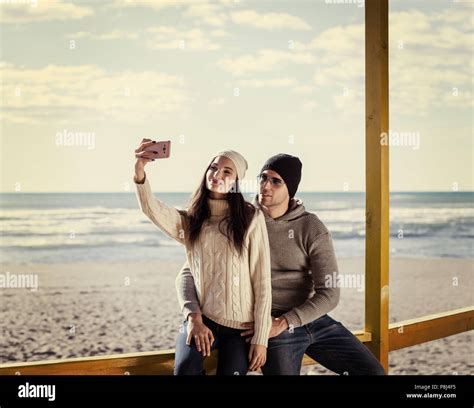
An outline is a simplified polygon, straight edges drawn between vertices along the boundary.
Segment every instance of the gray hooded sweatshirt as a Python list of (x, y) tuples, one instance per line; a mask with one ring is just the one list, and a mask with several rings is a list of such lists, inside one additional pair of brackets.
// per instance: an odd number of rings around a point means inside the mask
[[(270, 246), (272, 295), (272, 315), (276, 317), (282, 316), (286, 318), (290, 327), (299, 327), (309, 323), (328, 313), (335, 308), (339, 300), (340, 291), (337, 285), (338, 268), (331, 235), (325, 226), (315, 214), (307, 212), (301, 200), (291, 198), (288, 212), (277, 219), (273, 219), (265, 214)], [(199, 302), (195, 289), (193, 276), (188, 264), (186, 262), (176, 279), (176, 287), (180, 305), (186, 319), (190, 313), (201, 313)]]

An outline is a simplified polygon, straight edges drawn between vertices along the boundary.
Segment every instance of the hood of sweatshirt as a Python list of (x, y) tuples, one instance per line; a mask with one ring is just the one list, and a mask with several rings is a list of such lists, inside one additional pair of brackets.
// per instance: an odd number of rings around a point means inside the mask
[[(278, 218), (274, 219), (272, 218), (263, 211), (265, 218), (267, 222), (275, 222), (280, 223), (289, 222), (297, 219), (301, 217), (306, 214), (307, 214), (304, 206), (303, 201), (297, 198), (292, 198), (290, 201), (288, 210), (285, 214)], [(254, 204), (256, 207), (262, 209), (258, 201), (258, 194), (254, 199)]]

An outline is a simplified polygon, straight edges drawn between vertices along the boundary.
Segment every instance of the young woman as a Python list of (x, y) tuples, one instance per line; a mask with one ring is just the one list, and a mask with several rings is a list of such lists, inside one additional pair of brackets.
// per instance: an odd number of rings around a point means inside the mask
[[(165, 233), (185, 246), (187, 258), (191, 269), (202, 315), (187, 316), (184, 332), (178, 335), (175, 354), (175, 375), (203, 374), (203, 360), (214, 348), (218, 349), (217, 375), (245, 375), (249, 369), (253, 371), (265, 364), (267, 343), (271, 325), (271, 277), (270, 252), (264, 214), (245, 201), (239, 190), (239, 180), (243, 180), (247, 167), (247, 162), (239, 153), (230, 150), (217, 153), (208, 166), (187, 210), (181, 211), (169, 207), (154, 197), (144, 170), (145, 165), (152, 160), (149, 152), (143, 150), (155, 142), (144, 138), (135, 152), (136, 160), (134, 178), (140, 207), (147, 217)], [(241, 334), (247, 322), (254, 322), (255, 330), (249, 346)]]

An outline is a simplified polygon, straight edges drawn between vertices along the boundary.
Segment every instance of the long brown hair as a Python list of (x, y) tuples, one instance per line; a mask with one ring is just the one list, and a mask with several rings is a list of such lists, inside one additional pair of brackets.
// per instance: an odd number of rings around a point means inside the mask
[[(240, 191), (239, 182), (238, 177), (231, 192), (227, 193), (226, 198), (229, 205), (229, 214), (219, 223), (219, 229), (222, 234), (226, 236), (229, 241), (241, 256), (243, 251), (245, 235), (255, 214), (255, 207), (246, 201)], [(208, 200), (210, 197), (210, 192), (207, 187), (206, 175), (209, 168), (213, 164), (214, 158), (206, 169), (206, 170), (199, 186), (196, 190), (192, 197), (188, 211), (189, 220), (188, 241), (192, 247), (199, 237), (203, 222), (211, 216)], [(223, 222), (227, 222), (226, 232), (221, 230), (221, 226)]]

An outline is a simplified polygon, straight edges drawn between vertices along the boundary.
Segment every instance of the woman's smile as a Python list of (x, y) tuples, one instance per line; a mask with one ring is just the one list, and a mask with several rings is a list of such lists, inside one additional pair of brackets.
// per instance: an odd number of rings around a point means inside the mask
[(220, 180), (212, 178), (211, 177), (210, 181), (212, 185), (216, 185), (223, 184), (223, 180)]

